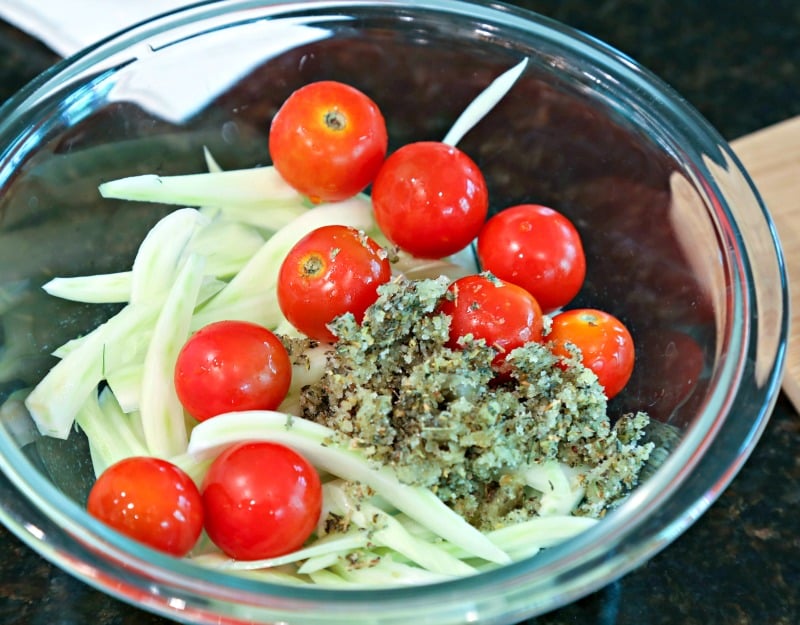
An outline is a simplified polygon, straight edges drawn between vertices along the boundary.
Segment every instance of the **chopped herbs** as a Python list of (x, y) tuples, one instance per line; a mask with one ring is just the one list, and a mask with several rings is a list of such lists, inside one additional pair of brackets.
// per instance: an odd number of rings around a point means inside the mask
[(460, 351), (446, 347), (450, 318), (435, 311), (450, 282), (446, 279), (411, 280), (399, 277), (380, 288), (380, 296), (359, 325), (350, 314), (338, 318), (331, 328), (339, 338), (322, 379), (301, 390), (301, 415), (339, 431), (377, 463), (390, 465), (404, 483), (431, 488), (444, 502), (481, 530), (491, 530), (549, 512), (541, 504), (551, 483), (537, 489), (531, 476), (544, 466), (565, 466), (569, 470), (560, 472), (576, 498), (567, 511), (598, 518), (633, 487), (653, 445), (641, 441), (649, 419), (642, 413), (621, 416), (613, 425), (607, 413), (607, 399), (594, 374), (575, 359), (562, 367), (544, 343), (529, 343), (508, 356), (514, 367), (510, 378), (497, 382), (491, 363), (495, 350), (468, 337)]

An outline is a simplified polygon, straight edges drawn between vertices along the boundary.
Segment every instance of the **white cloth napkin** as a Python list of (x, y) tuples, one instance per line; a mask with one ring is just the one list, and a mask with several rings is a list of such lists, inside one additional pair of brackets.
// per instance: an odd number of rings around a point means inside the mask
[[(119, 70), (105, 97), (110, 101), (119, 100), (135, 102), (145, 109), (167, 121), (179, 123), (189, 118), (259, 64), (286, 49), (309, 43), (328, 36), (328, 30), (299, 23), (282, 23), (275, 25), (266, 21), (255, 21), (240, 27), (233, 33), (222, 30), (197, 39), (188, 40), (181, 46), (171, 46), (160, 50), (158, 55), (146, 55), (137, 58), (135, 70), (128, 66)], [(42, 41), (60, 55), (67, 56), (141, 21), (198, 2), (194, 0), (0, 0), (0, 17)], [(194, 44), (198, 46), (198, 58), (202, 56), (202, 63), (188, 69), (186, 61)]]
[(68, 56), (91, 44), (134, 24), (154, 16), (193, 3), (188, 0), (0, 0), (0, 18), (10, 23), (38, 39), (62, 56)]

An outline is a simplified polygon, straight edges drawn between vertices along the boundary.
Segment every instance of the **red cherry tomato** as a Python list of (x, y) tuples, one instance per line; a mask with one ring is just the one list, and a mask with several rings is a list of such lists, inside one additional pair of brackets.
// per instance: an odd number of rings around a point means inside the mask
[(554, 354), (567, 357), (570, 355), (564, 343), (570, 342), (581, 350), (583, 364), (596, 374), (609, 399), (618, 394), (630, 379), (634, 367), (635, 351), (632, 337), (622, 322), (611, 314), (596, 309), (573, 309), (553, 316), (551, 332), (546, 337), (552, 344)]
[(177, 466), (163, 459), (136, 456), (122, 460), (108, 467), (99, 477), (91, 489), (87, 503), (89, 514), (129, 537), (165, 553), (181, 557), (186, 555), (195, 544), (203, 528), (203, 508), (200, 492), (190, 477)]
[(530, 342), (542, 340), (543, 322), (541, 309), (535, 299), (522, 288), (490, 276), (482, 275), (469, 275), (453, 282), (448, 289), (453, 298), (444, 299), (438, 310), (452, 317), (447, 347), (459, 349), (458, 339), (470, 334), (476, 339), (482, 339), (498, 352), (493, 361), (493, 366), (502, 372), (506, 356), (509, 352)]
[(461, 150), (443, 143), (431, 142), (419, 142), (403, 146), (387, 158), (372, 187), (372, 198), (377, 224), (388, 239), (402, 250), (421, 258), (442, 258), (463, 249), (478, 235), (488, 213), (488, 192), (485, 180), (477, 165)]
[(189, 414), (201, 421), (226, 412), (256, 409), (276, 409), (285, 397), (291, 382), (291, 361), (281, 341), (269, 330), (256, 324), (242, 321), (220, 321), (205, 326), (190, 337), (179, 354), (175, 367), (174, 382), (178, 397)]
[(202, 491), (206, 531), (209, 537), (225, 554), (234, 559), (251, 560), (274, 557), (295, 551), (303, 545), (315, 528), (321, 513), (322, 493), (319, 475), (306, 459), (291, 449), (271, 442), (246, 442), (229, 447), (213, 462), (203, 482)]
[(307, 235), (292, 248), (280, 267), (277, 286), (277, 297), (280, 308), (287, 320), (296, 328), (311, 338), (322, 341), (334, 342), (336, 338), (326, 326), (337, 317), (349, 312), (360, 322), (365, 311), (378, 297), (377, 288), (391, 279), (391, 267), (384, 250), (373, 240), (360, 231), (350, 227), (335, 225), (318, 228)]
[(321, 81), (306, 85), (290, 95), (273, 118), (270, 129), (269, 149), (275, 168), (288, 183), (314, 201), (334, 201), (346, 199), (361, 191), (372, 182), (385, 158), (388, 142), (385, 121), (377, 105), (368, 96), (351, 86), (335, 81)]
[(582, 286), (586, 271), (586, 263), (580, 236), (573, 224), (563, 215), (548, 207), (531, 204), (513, 206), (489, 218), (478, 236), (477, 252), (482, 269), (528, 290), (537, 300), (545, 313), (554, 311), (564, 306), (574, 298)]

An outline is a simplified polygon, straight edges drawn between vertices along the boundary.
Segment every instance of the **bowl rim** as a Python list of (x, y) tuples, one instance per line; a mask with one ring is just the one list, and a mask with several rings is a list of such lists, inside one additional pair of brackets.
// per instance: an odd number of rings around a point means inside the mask
[[(763, 399), (748, 421), (739, 423), (741, 441), (734, 448), (720, 447), (719, 432), (733, 421), (738, 398), (717, 383), (705, 403), (702, 417), (687, 432), (684, 441), (654, 476), (600, 524), (568, 543), (536, 556), (535, 566), (527, 559), (471, 577), (421, 587), (342, 591), (329, 589), (284, 586), (239, 578), (217, 580), (207, 569), (165, 556), (131, 541), (89, 517), (81, 507), (61, 493), (36, 471), (25, 477), (20, 469), (28, 461), (5, 436), (0, 435), (0, 469), (46, 519), (54, 521), (68, 539), (77, 541), (90, 552), (107, 553), (111, 561), (166, 589), (208, 594), (211, 600), (238, 601), (243, 593), (258, 606), (268, 597), (291, 601), (291, 610), (313, 609), (324, 604), (333, 616), (339, 608), (347, 614), (377, 600), (429, 610), (450, 593), (470, 593), (482, 600), (515, 591), (508, 586), (542, 587), (541, 578), (562, 579), (571, 571), (581, 573), (552, 600), (539, 606), (549, 610), (586, 594), (630, 570), (666, 546), (713, 503), (751, 453), (777, 399), (786, 351), (781, 340), (775, 351), (767, 380), (757, 390)], [(32, 107), (55, 87), (64, 88), (112, 57), (120, 64), (128, 51), (172, 37), (178, 28), (229, 19), (243, 12), (265, 16), (279, 16), (303, 6), (317, 9), (374, 7), (422, 10), (480, 19), (503, 27), (546, 34), (549, 42), (568, 47), (573, 54), (590, 54), (603, 71), (612, 71), (617, 80), (640, 87), (642, 101), (649, 98), (659, 106), (658, 115), (683, 124), (685, 133), (694, 132), (706, 141), (696, 156), (699, 178), (713, 180), (701, 167), (700, 152), (722, 154), (746, 180), (766, 228), (772, 232), (776, 266), (783, 289), (783, 303), (778, 333), (783, 338), (788, 333), (786, 276), (780, 249), (770, 218), (750, 179), (726, 143), (706, 121), (671, 88), (626, 55), (584, 33), (527, 10), (498, 3), (490, 5), (473, 0), (386, 0), (382, 2), (313, 0), (301, 3), (260, 2), (253, 0), (220, 0), (188, 6), (132, 27), (54, 65), (14, 96), (0, 110), (0, 137), (15, 133), (22, 110)], [(731, 233), (725, 232), (729, 253), (727, 269), (732, 301), (727, 322), (734, 329), (725, 346), (734, 356), (721, 364), (717, 376), (736, 388), (751, 375), (751, 358), (758, 337), (747, 323), (757, 312), (757, 293), (753, 292), (751, 263), (738, 236), (730, 209), (723, 200), (719, 219), (730, 221)], [(700, 465), (708, 469), (705, 486), (696, 485), (693, 504), (661, 525), (646, 548), (622, 549), (622, 540), (639, 532), (654, 533), (647, 523), (662, 502), (661, 491), (676, 494)], [(122, 590), (113, 591), (93, 573), (77, 570), (68, 552), (52, 552), (9, 512), (4, 514), (0, 503), (0, 515), (13, 532), (51, 561), (88, 583), (128, 601), (141, 601)], [(713, 449), (728, 459), (723, 469), (709, 467), (704, 453)], [(621, 549), (613, 563), (604, 555), (609, 544)], [(586, 568), (605, 561), (602, 578)], [(713, 183), (706, 193), (724, 199), (724, 192)], [(264, 609), (274, 610), (269, 600)], [(155, 610), (167, 609), (159, 602)]]

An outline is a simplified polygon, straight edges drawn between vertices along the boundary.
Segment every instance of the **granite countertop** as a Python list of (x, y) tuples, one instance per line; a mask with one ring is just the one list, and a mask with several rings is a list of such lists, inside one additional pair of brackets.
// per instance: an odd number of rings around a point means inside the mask
[[(748, 463), (710, 510), (661, 554), (603, 590), (562, 609), (526, 622), (530, 625), (631, 625), (636, 624), (793, 625), (800, 622), (800, 416), (782, 395), (762, 439)], [(514, 3), (538, 11), (583, 30), (622, 50), (671, 84), (710, 120), (729, 140), (800, 113), (800, 5), (794, 0), (701, 3), (690, 0), (525, 0)], [(100, 625), (166, 625), (169, 621), (128, 606), (92, 589), (46, 562), (0, 527), (0, 622), (9, 625), (75, 625), (90, 622)], [(0, 102), (59, 58), (54, 53), (0, 21)]]

